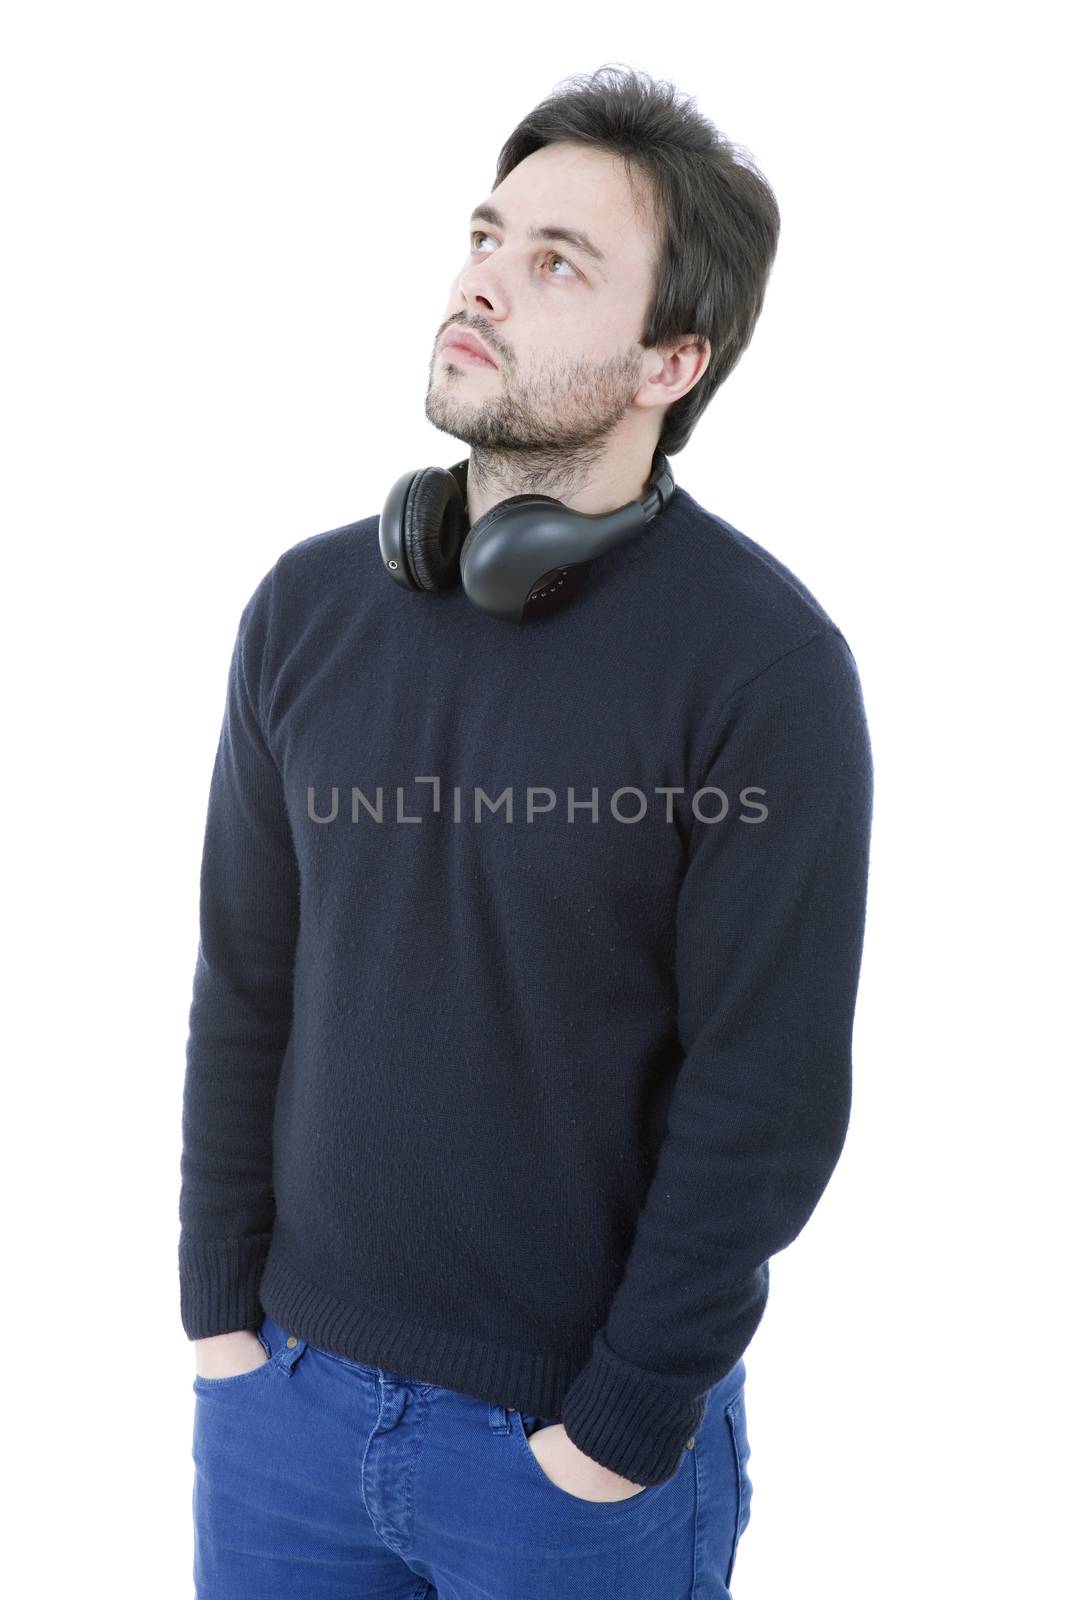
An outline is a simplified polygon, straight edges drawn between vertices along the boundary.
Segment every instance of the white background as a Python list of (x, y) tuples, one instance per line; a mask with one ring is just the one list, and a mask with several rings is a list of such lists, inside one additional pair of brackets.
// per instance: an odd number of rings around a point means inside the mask
[(180, 1107), (205, 805), (237, 619), (254, 586), (282, 551), (305, 536), (375, 513), (400, 473), (467, 454), (422, 415), (434, 335), (500, 146), (520, 118), (566, 75), (620, 62), (674, 81), (768, 176), (784, 213), (781, 245), (755, 339), (673, 464), (679, 484), (790, 565), (843, 628), (861, 667), (877, 773), (868, 926), (856, 1028), (854, 1105), (846, 1151), (805, 1233), (771, 1264), (771, 1302), (746, 1356), (753, 1506), (734, 1572), (737, 1600), (1061, 1593), (1063, 1156), (1061, 746), (1063, 139), (1053, 114), (1062, 75), (1039, 5), (778, 5), (389, 7), (212, 3), (12, 7), (0, 43), (4, 167), (3, 344), (6, 957), (4, 1455), (15, 1470), (2, 1558), (11, 1594), (189, 1597), (193, 1348), (179, 1326), (176, 1254)]

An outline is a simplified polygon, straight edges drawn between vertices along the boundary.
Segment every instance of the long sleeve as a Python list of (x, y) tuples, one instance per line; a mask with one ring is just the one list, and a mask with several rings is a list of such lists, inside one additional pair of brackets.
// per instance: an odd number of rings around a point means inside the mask
[(210, 784), (200, 879), (199, 938), (190, 1009), (182, 1113), (179, 1267), (181, 1319), (190, 1340), (259, 1324), (258, 1289), (273, 1226), (272, 1133), (275, 1092), (292, 1022), (292, 973), (299, 918), (299, 876), (280, 773), (264, 736), (261, 707), (273, 573), (267, 573), (244, 609), (230, 663), (223, 720)]
[[(691, 820), (676, 914), (677, 1032), (684, 1056), (671, 1092), (666, 1129), (623, 1271), (588, 1361), (566, 1392), (562, 1419), (569, 1436), (585, 1453), (635, 1482), (648, 1484), (669, 1478), (703, 1413), (707, 1391), (733, 1368), (751, 1339), (768, 1300), (769, 1258), (794, 1240), (810, 1217), (840, 1156), (850, 1115), (852, 1031), (864, 932), (873, 791), (873, 763), (861, 687), (852, 652), (833, 625), (766, 667), (730, 696), (719, 719), (704, 783), (723, 791), (731, 808), (722, 822)], [(713, 792), (696, 801), (704, 817), (717, 817), (723, 801)]]

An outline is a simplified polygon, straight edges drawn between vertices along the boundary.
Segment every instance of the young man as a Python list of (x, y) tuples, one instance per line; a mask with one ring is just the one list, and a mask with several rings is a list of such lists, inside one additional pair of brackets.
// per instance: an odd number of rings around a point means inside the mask
[[(240, 622), (208, 809), (183, 1121), (180, 1266), (183, 1327), (197, 1345), (194, 1498), (198, 1596), (431, 1596), (725, 1596), (751, 1501), (742, 1358), (767, 1304), (770, 1258), (798, 1236), (839, 1159), (849, 1116), (852, 1026), (862, 950), (872, 798), (872, 759), (856, 662), (841, 632), (796, 575), (678, 487), (641, 534), (597, 556), (570, 602), (519, 624), (486, 613), (459, 584), (389, 582), (375, 516), (304, 540), (282, 554), (250, 598)], [(468, 446), (465, 515), (471, 525), (515, 495), (537, 494), (593, 517), (649, 495), (655, 449), (674, 456), (752, 336), (778, 240), (778, 209), (764, 179), (669, 87), (603, 69), (538, 106), (504, 146), (490, 196), (479, 204), (433, 351), (425, 414)]]

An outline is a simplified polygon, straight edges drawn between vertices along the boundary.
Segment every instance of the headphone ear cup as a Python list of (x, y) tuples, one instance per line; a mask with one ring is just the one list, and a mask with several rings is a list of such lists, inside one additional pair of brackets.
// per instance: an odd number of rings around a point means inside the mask
[(435, 466), (419, 470), (411, 484), (405, 505), (403, 535), (405, 552), (411, 572), (420, 588), (429, 591), (439, 591), (452, 586), (458, 579), (460, 551), (468, 528), (465, 501), (455, 477), (448, 471)]
[(481, 542), (498, 521), (505, 520), (519, 508), (542, 504), (560, 510), (560, 502), (555, 498), (538, 494), (524, 494), (512, 495), (498, 502), (482, 515), (469, 530), (461, 546), (458, 563), (460, 580), (466, 585), (466, 574)]

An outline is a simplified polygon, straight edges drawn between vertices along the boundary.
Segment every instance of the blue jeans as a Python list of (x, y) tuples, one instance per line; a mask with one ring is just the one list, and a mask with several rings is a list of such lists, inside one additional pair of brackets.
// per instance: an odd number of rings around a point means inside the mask
[(591, 1502), (558, 1487), (540, 1467), (527, 1440), (546, 1420), (341, 1356), (293, 1336), (267, 1316), (257, 1332), (270, 1360), (248, 1373), (218, 1379), (194, 1378), (194, 1581), (197, 1600), (523, 1600), (725, 1600), (739, 1539), (749, 1519), (750, 1490), (742, 1360), (709, 1394), (704, 1415), (672, 1478), (619, 1501)]

